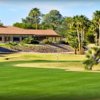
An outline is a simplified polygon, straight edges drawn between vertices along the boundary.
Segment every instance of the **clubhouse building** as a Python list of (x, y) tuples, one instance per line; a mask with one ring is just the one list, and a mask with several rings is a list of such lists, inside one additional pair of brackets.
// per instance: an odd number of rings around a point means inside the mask
[(23, 40), (25, 38), (26, 38), (30, 37), (35, 38), (40, 41), (44, 39), (49, 39), (49, 38), (54, 41), (57, 41), (61, 39), (61, 38), (55, 31), (51, 30), (47, 29), (49, 30), (40, 30), (28, 29), (24, 29), (16, 27), (10, 26), (1, 26), (0, 29), (0, 42), (6, 43), (7, 42), (19, 42)]

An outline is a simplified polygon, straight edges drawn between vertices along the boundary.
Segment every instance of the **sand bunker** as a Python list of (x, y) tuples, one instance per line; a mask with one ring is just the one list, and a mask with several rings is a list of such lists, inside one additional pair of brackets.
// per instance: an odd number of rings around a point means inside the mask
[(60, 64), (54, 63), (26, 63), (22, 64), (17, 64), (14, 66), (19, 67), (27, 67), (40, 68), (44, 68), (57, 69), (64, 69), (66, 71), (76, 71), (87, 72), (100, 72), (99, 70), (100, 70), (100, 68), (98, 69), (96, 68), (92, 70), (94, 71), (87, 71), (83, 68), (85, 67), (77, 67), (73, 66), (69, 67), (71, 66), (67, 67), (66, 66), (66, 65), (62, 67), (61, 66)]

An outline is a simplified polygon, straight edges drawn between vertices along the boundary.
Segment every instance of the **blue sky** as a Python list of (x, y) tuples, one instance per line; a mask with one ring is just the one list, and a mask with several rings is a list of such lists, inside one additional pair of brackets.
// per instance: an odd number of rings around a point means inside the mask
[(53, 9), (59, 10), (62, 15), (65, 16), (69, 16), (80, 15), (82, 14), (86, 16), (91, 19), (92, 17), (93, 12), (96, 10), (100, 10), (100, 0), (0, 0), (0, 19), (2, 23), (3, 21), (4, 25), (11, 25), (16, 22), (21, 22), (21, 18), (25, 18), (28, 14), (31, 9), (35, 7), (39, 8), (41, 12), (45, 14), (46, 13)]

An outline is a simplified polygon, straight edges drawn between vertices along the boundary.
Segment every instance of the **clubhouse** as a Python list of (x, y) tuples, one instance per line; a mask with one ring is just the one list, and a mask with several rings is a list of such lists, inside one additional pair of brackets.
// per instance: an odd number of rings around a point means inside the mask
[(49, 30), (40, 30), (28, 29), (24, 29), (16, 27), (10, 26), (1, 26), (0, 29), (0, 42), (6, 43), (7, 42), (19, 42), (23, 40), (25, 38), (26, 38), (30, 37), (35, 38), (40, 41), (44, 39), (52, 39), (53, 41), (57, 41), (61, 39), (61, 38), (55, 31), (51, 30), (47, 29)]

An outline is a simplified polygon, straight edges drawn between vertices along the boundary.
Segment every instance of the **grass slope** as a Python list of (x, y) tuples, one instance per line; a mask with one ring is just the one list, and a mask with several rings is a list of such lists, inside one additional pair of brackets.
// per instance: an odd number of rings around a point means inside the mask
[(9, 58), (10, 61), (13, 61), (11, 60), (15, 61), (19, 60), (17, 61), (22, 60), (26, 61), (25, 60), (27, 61), (28, 60), (45, 60), (60, 61), (67, 61), (65, 60), (70, 61), (82, 61), (86, 58), (85, 57), (84, 55), (79, 55), (69, 54), (63, 53), (65, 54), (61, 53), (63, 54), (55, 53), (15, 53), (15, 54), (1, 55), (0, 58), (1, 63), (2, 61), (6, 61), (5, 58)]
[[(23, 68), (15, 67), (16, 64), (30, 63), (34, 62), (35, 63), (43, 63), (52, 62), (50, 61), (45, 61), (43, 59), (39, 60), (35, 60), (23, 61), (25, 60), (19, 61), (0, 62), (0, 100), (40, 100), (100, 100), (100, 73), (78, 72), (67, 72), (63, 70), (59, 69), (46, 69), (28, 68)], [(44, 56), (40, 56), (41, 58)], [(52, 58), (47, 58), (49, 59), (53, 58), (51, 57)], [(10, 54), (9, 57), (11, 57)], [(67, 60), (66, 64), (68, 62)], [(72, 61), (71, 65), (73, 63)], [(59, 62), (61, 63), (60, 60)], [(76, 58), (75, 60), (77, 60)]]

